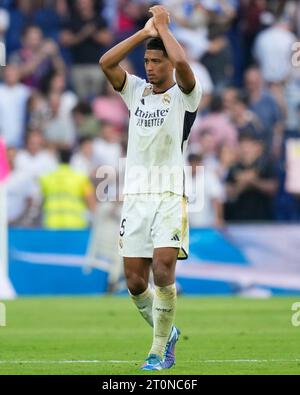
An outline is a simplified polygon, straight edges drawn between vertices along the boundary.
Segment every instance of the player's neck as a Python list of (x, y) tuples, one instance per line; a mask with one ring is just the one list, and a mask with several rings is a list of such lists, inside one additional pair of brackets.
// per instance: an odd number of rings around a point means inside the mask
[(161, 84), (157, 85), (154, 85), (153, 83), (153, 93), (156, 94), (160, 94), (165, 92), (171, 88), (176, 84), (174, 80), (172, 79), (169, 80)]

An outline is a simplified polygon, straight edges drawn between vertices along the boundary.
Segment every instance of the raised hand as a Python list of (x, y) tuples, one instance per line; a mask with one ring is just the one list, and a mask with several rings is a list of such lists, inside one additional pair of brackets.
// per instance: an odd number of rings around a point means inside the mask
[(154, 22), (154, 24), (157, 30), (162, 27), (168, 27), (170, 23), (170, 15), (166, 9), (162, 6), (154, 6), (150, 8), (149, 11), (153, 16)]
[(154, 20), (152, 16), (147, 22), (143, 30), (146, 32), (149, 37), (158, 37), (159, 35), (159, 34), (154, 24)]

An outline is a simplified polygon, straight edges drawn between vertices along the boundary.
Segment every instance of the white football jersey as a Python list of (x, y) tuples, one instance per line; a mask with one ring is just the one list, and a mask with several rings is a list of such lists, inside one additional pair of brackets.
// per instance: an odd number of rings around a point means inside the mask
[(193, 124), (202, 95), (202, 90), (198, 81), (190, 94), (184, 94), (176, 83), (165, 92), (157, 94), (153, 92), (152, 85), (137, 77), (127, 73), (125, 84), (120, 93), (130, 112), (128, 144), (124, 190), (124, 194), (158, 193), (171, 192), (180, 195), (184, 195), (184, 155), (190, 131)]

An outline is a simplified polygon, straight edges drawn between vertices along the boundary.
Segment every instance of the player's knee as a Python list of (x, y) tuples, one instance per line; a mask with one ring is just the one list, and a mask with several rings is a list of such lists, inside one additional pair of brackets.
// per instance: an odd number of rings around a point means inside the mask
[(127, 273), (126, 276), (127, 285), (128, 289), (132, 295), (138, 295), (142, 293), (147, 289), (148, 285), (143, 277), (141, 277), (134, 273)]
[(168, 285), (174, 281), (174, 267), (173, 262), (168, 259), (162, 258), (158, 259), (153, 262), (153, 271), (154, 281), (155, 285), (162, 286)]

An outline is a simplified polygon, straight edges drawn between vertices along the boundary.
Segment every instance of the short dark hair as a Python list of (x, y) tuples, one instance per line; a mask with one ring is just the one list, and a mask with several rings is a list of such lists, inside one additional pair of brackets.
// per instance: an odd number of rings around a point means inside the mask
[(61, 148), (60, 150), (59, 148), (58, 154), (60, 162), (61, 163), (65, 164), (69, 164), (71, 160), (72, 154), (72, 150), (67, 148)]
[(85, 101), (81, 101), (73, 108), (72, 113), (74, 114), (75, 112), (75, 114), (79, 113), (86, 116), (91, 115), (93, 111), (92, 112), (92, 108), (89, 102)]
[(188, 163), (197, 162), (201, 162), (203, 159), (203, 157), (200, 152), (198, 153), (190, 153), (188, 156)]
[(264, 138), (263, 134), (256, 131), (249, 127), (250, 128), (247, 128), (239, 135), (238, 140), (239, 142), (250, 141), (258, 143), (264, 145)]
[(90, 136), (88, 135), (86, 136), (81, 136), (78, 140), (78, 145), (81, 146), (86, 143), (88, 142), (92, 142), (93, 140), (94, 139)]
[(165, 57), (168, 57), (168, 55), (165, 47), (163, 42), (161, 38), (157, 37), (155, 38), (151, 38), (146, 44), (146, 50), (161, 50), (164, 54)]

